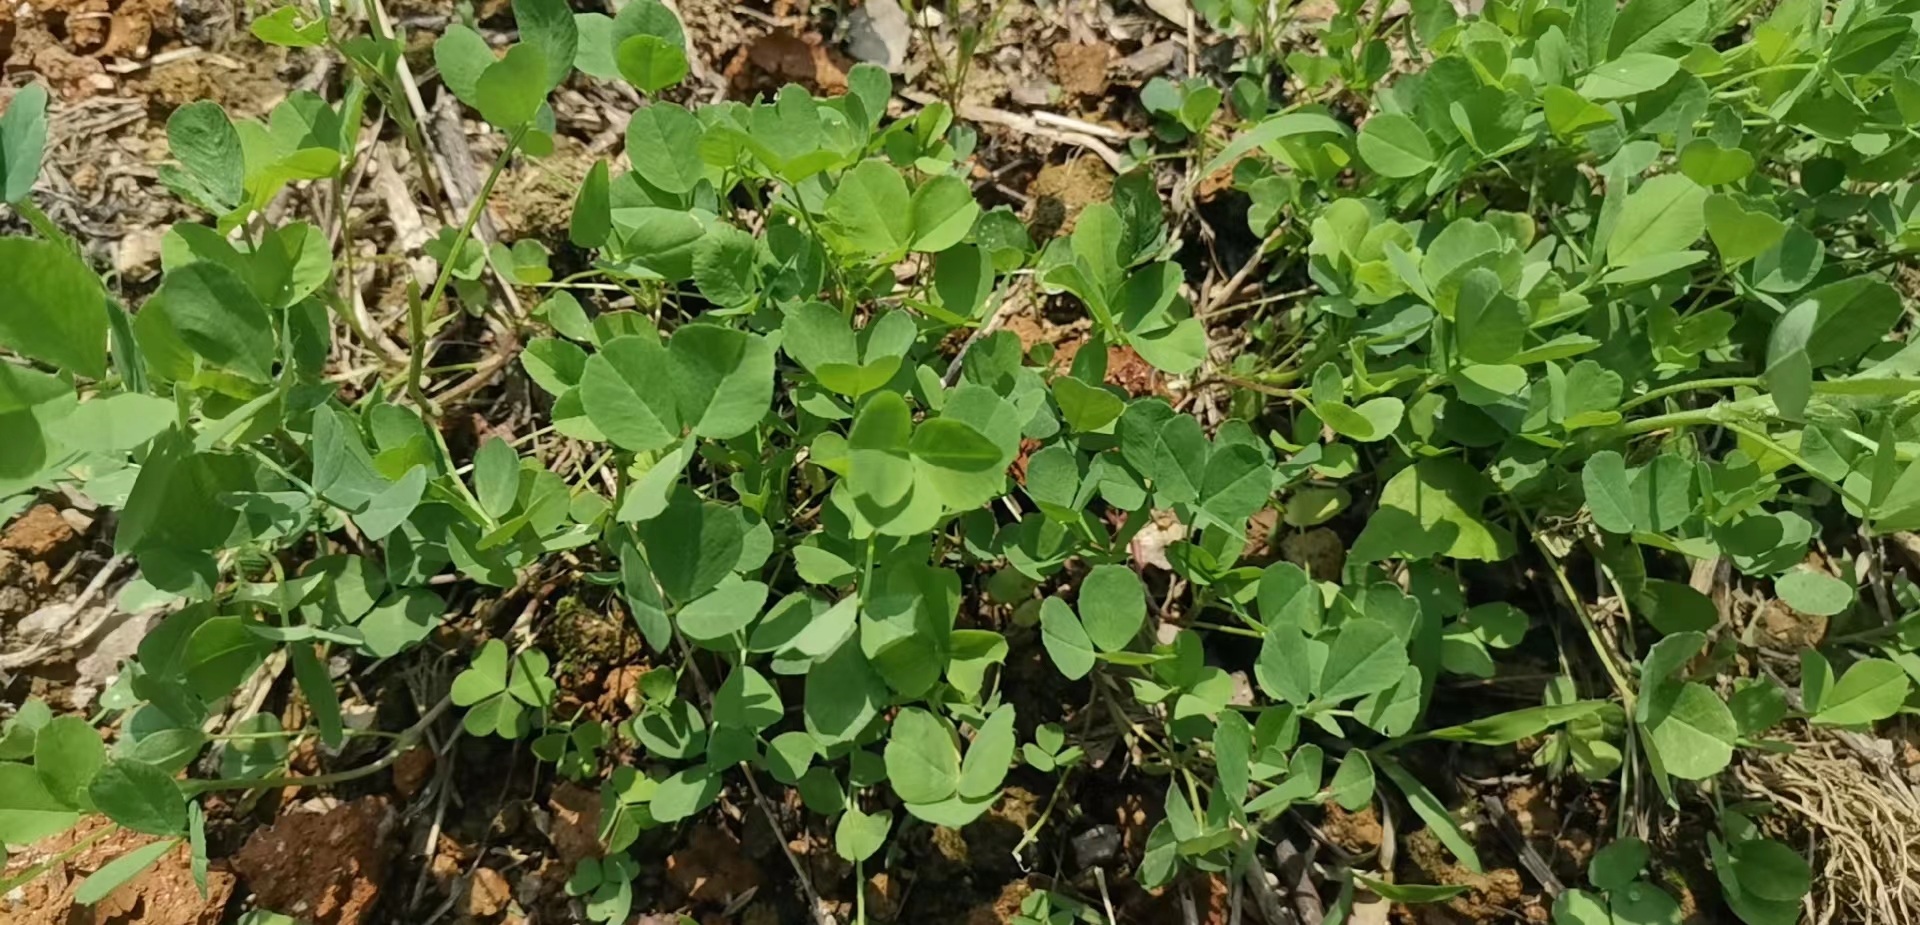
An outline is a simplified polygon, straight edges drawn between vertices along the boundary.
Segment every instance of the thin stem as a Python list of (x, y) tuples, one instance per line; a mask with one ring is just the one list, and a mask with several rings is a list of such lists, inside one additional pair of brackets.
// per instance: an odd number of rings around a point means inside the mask
[(40, 209), (28, 198), (24, 197), (12, 205), (16, 213), (30, 224), (39, 235), (78, 254), (79, 250), (77, 243), (63, 231)]
[(1689, 391), (1745, 387), (1760, 388), (1763, 383), (1758, 377), (1721, 377), (1694, 380), (1669, 385), (1654, 389), (1622, 404), (1618, 410), (1622, 413), (1669, 396)]
[(423, 738), (428, 728), (451, 708), (452, 701), (449, 695), (444, 697), (414, 724), (395, 737), (393, 746), (378, 760), (357, 768), (327, 774), (303, 776), (286, 775), (262, 779), (233, 778), (183, 782), (183, 790), (190, 796), (212, 791), (266, 789), (291, 786), (300, 787), (326, 786), (368, 777), (389, 767)]

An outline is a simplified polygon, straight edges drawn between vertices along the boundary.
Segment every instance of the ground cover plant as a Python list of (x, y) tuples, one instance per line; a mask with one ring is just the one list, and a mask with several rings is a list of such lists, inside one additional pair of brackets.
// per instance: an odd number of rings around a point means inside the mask
[[(287, 6), (253, 21), (258, 40), (333, 54), (346, 74), (336, 99), (296, 90), (260, 121), (195, 101), (172, 112), (160, 182), (200, 215), (166, 231), (157, 288), (124, 306), (34, 199), (46, 126), (44, 90), (21, 90), (0, 119), (5, 200), (33, 233), (0, 237), (0, 496), (17, 512), (46, 492), (75, 491), (116, 513), (112, 550), (139, 568), (120, 600), (167, 610), (89, 716), (21, 703), (0, 737), (0, 843), (23, 847), (97, 817), (155, 839), (91, 871), (74, 898), (95, 904), (184, 843), (205, 889), (210, 807), (276, 788), (351, 788), (388, 770), (450, 716), (466, 738), (521, 741), (547, 772), (598, 791), (597, 849), (565, 873), (580, 916), (623, 923), (653, 902), (635, 883), (660, 838), (733, 805), (779, 826), (776, 805), (803, 806), (857, 885), (819, 882), (792, 853), (799, 916), (825, 917), (820, 892), (851, 893), (853, 920), (868, 921), (870, 874), (900, 869), (918, 832), (965, 829), (996, 807), (1015, 772), (1049, 783), (1012, 851), (1059, 839), (1074, 779), (1144, 779), (1154, 819), (1121, 866), (1140, 895), (1212, 878), (1270, 922), (1306, 896), (1328, 922), (1461, 897), (1473, 884), (1410, 879), (1385, 848), (1324, 861), (1304, 889), (1269, 877), (1285, 828), (1329, 805), (1427, 830), (1459, 869), (1481, 875), (1487, 842), (1431, 759), (1472, 750), (1584, 782), (1608, 809), (1603, 845), (1549, 901), (1559, 925), (1678, 923), (1684, 913), (1768, 925), (1799, 920), (1817, 880), (1806, 846), (1735, 769), (1823, 734), (1858, 735), (1911, 710), (1920, 589), (1888, 563), (1886, 537), (1920, 528), (1919, 354), (1908, 343), (1904, 269), (1920, 223), (1916, 10), (1910, 3), (1496, 2), (1465, 18), (1446, 3), (1340, 7), (1309, 52), (1284, 46), (1285, 16), (1268, 5), (1198, 3), (1201, 27), (1245, 38), (1236, 82), (1155, 79), (1139, 98), (1151, 125), (1104, 196), (1047, 241), (971, 183), (978, 133), (955, 115), (960, 93), (902, 110), (886, 70), (859, 64), (836, 95), (791, 84), (748, 103), (669, 100), (690, 70), (682, 22), (653, 0), (602, 16), (553, 0), (516, 0), (517, 41), (500, 50), (457, 21), (430, 48), (440, 84), (504, 140), (476, 195), (428, 245), (432, 274), (407, 283), (406, 356), (351, 393), (332, 378), (335, 338), (368, 338), (350, 301), (352, 210), (306, 215), (272, 207), (284, 190), (349, 184), (374, 111), (414, 138), (404, 44), (384, 21)], [(478, 228), (496, 182), (554, 152), (553, 94), (577, 73), (632, 88), (623, 157), (599, 160), (572, 192), (566, 243), (484, 242)], [(509, 599), (562, 574), (631, 627), (644, 668), (620, 717), (562, 702), (567, 640), (505, 610), (458, 631), (456, 596)], [(456, 446), (445, 426), (467, 393), (428, 390), (445, 332), (495, 326), (514, 346), (460, 368), (530, 384), (547, 435), (588, 447), (564, 468), (499, 435)], [(1196, 242), (1166, 208), (1227, 177), (1250, 254), (1230, 280), (1195, 277)], [(398, 726), (371, 729), (343, 707), (361, 677), (409, 660), (439, 664)], [(1027, 922), (1156, 920), (1064, 878), (1008, 912)], [(1012, 303), (1067, 305), (1088, 327), (1070, 358), (1001, 327)], [(1829, 627), (1817, 641), (1777, 645), (1730, 591), (1756, 592)], [(1110, 382), (1114, 356), (1219, 398), (1224, 414)], [(293, 766), (300, 746), (342, 756), (356, 738), (381, 741), (326, 771)], [(1281, 536), (1333, 540), (1331, 553), (1273, 561)], [(264, 676), (300, 724), (241, 694)], [(1253, 280), (1306, 293), (1286, 302), (1241, 298)], [(1525, 673), (1519, 697), (1457, 696)], [(1671, 856), (1680, 819), (1693, 829), (1690, 861)], [(1210, 324), (1245, 326), (1233, 354)], [(495, 288), (535, 295), (518, 316)]]

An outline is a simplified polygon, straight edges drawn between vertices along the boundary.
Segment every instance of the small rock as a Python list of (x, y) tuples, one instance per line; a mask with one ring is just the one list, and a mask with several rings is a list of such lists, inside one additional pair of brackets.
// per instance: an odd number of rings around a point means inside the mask
[(152, 276), (160, 261), (164, 229), (143, 227), (134, 229), (121, 239), (116, 249), (114, 259), (117, 272), (129, 281), (142, 281)]
[(1191, 7), (1188, 0), (1143, 0), (1144, 4), (1153, 11), (1178, 27), (1185, 28), (1192, 19)]
[(1121, 831), (1114, 825), (1100, 825), (1080, 833), (1072, 838), (1071, 844), (1077, 864), (1081, 869), (1087, 869), (1107, 863), (1119, 856), (1122, 840)]
[(555, 787), (547, 805), (552, 814), (550, 838), (560, 859), (570, 868), (584, 857), (599, 857), (602, 851), (598, 836), (601, 808), (599, 793), (568, 783), (564, 783)]
[(257, 896), (260, 907), (328, 925), (357, 925), (376, 902), (389, 870), (392, 813), (383, 798), (367, 797), (320, 812), (287, 812), (271, 826), (256, 830), (231, 863)]
[(435, 764), (434, 755), (431, 749), (417, 745), (400, 756), (393, 766), (393, 779), (395, 788), (403, 797), (412, 798), (420, 792), (433, 770)]
[(881, 66), (891, 73), (900, 74), (904, 68), (911, 37), (911, 24), (906, 14), (895, 0), (866, 0), (848, 19), (848, 50), (856, 59)]
[(893, 919), (899, 914), (905, 891), (900, 881), (883, 871), (872, 875), (864, 886), (868, 912), (873, 918), (884, 921)]
[(1313, 579), (1325, 581), (1338, 580), (1344, 567), (1346, 546), (1337, 533), (1328, 528), (1322, 527), (1290, 535), (1282, 543), (1282, 553), (1286, 560), (1305, 569)]
[(0, 538), (0, 549), (18, 553), (30, 559), (45, 560), (53, 557), (77, 537), (77, 533), (52, 505), (40, 504), (30, 509), (11, 524)]
[(467, 887), (464, 908), (468, 915), (483, 918), (493, 917), (503, 911), (511, 901), (511, 890), (506, 880), (499, 872), (487, 867), (479, 867), (475, 872)]
[(686, 845), (667, 859), (666, 879), (692, 902), (724, 904), (761, 884), (761, 871), (746, 858), (741, 845), (732, 835), (714, 825), (703, 825), (694, 829)]

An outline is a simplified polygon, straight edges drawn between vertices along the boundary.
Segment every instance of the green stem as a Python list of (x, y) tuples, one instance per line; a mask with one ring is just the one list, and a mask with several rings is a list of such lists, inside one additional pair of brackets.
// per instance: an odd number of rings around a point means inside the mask
[(1677, 383), (1654, 389), (1622, 404), (1618, 410), (1623, 413), (1668, 396), (1694, 390), (1701, 390), (1745, 387), (1758, 388), (1762, 386), (1762, 381), (1756, 377), (1721, 377), (1700, 379)]
[(219, 790), (245, 790), (266, 789), (291, 786), (304, 787), (323, 786), (347, 782), (371, 776), (389, 767), (423, 738), (427, 729), (452, 707), (451, 695), (441, 700), (414, 724), (396, 736), (392, 746), (385, 755), (370, 764), (344, 771), (318, 775), (302, 776), (286, 775), (262, 779), (234, 778), (182, 782), (182, 788), (188, 796)]
[(40, 209), (32, 202), (31, 198), (23, 198), (12, 206), (18, 215), (29, 223), (37, 233), (51, 242), (62, 245), (70, 251), (79, 252), (78, 244), (63, 231)]
[(437, 313), (465, 244), (470, 239), (495, 185), (531, 127), (529, 122), (514, 130), (507, 143), (491, 167), (457, 231), (432, 288), (424, 300), (418, 299), (416, 287), (409, 286), (409, 331), (411, 340), (408, 394), (425, 413), (434, 413), (424, 394), (421, 384), (426, 336), (425, 331), (427, 318)]

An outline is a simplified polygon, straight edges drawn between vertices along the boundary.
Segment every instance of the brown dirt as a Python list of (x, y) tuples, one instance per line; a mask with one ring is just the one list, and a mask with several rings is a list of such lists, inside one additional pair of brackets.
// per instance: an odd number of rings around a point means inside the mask
[(762, 876), (758, 867), (748, 861), (738, 839), (717, 825), (708, 824), (694, 827), (687, 844), (666, 859), (666, 877), (668, 882), (691, 902), (723, 905), (761, 885)]
[(1355, 854), (1361, 854), (1378, 849), (1382, 843), (1383, 831), (1374, 808), (1370, 806), (1359, 812), (1349, 812), (1335, 803), (1329, 801), (1325, 806), (1326, 815), (1321, 824), (1322, 830), (1330, 840)]
[(790, 82), (799, 84), (818, 94), (830, 95), (844, 92), (847, 87), (847, 73), (853, 63), (837, 50), (825, 44), (819, 34), (810, 32), (799, 35), (784, 29), (777, 29), (754, 40), (727, 64), (724, 73), (732, 87), (738, 92), (749, 93), (773, 89)]
[(69, 548), (78, 535), (54, 506), (47, 504), (38, 504), (16, 519), (0, 536), (0, 550), (13, 552), (34, 560), (45, 561), (57, 558)]
[[(129, 851), (158, 840), (150, 836), (119, 830), (59, 863), (6, 898), (0, 898), (0, 921), (12, 925), (219, 925), (236, 883), (233, 874), (221, 868), (208, 871), (208, 896), (203, 900), (190, 871), (190, 850), (184, 843), (167, 853), (158, 862), (90, 908), (74, 906), (74, 895), (85, 877)], [(3, 875), (11, 877), (112, 825), (102, 816), (90, 816), (74, 827), (11, 857)]]
[(233, 860), (234, 867), (246, 880), (262, 907), (306, 920), (318, 925), (357, 925), (376, 901), (386, 878), (392, 840), (388, 836), (394, 816), (385, 799), (376, 796), (336, 805), (325, 811), (289, 811), (271, 826), (256, 830)]
[(1282, 554), (1286, 560), (1307, 570), (1312, 577), (1318, 580), (1338, 580), (1344, 567), (1346, 544), (1335, 531), (1324, 526), (1286, 536), (1281, 543)]
[(1763, 605), (1753, 625), (1758, 642), (1769, 647), (1790, 652), (1819, 645), (1826, 635), (1829, 623), (1828, 617), (1802, 613), (1779, 599), (1771, 599)]
[(1027, 189), (1030, 202), (1024, 215), (1035, 243), (1041, 245), (1058, 234), (1070, 234), (1080, 211), (1090, 203), (1111, 199), (1113, 172), (1097, 156), (1084, 155), (1063, 164), (1047, 164), (1040, 169)]
[(602, 853), (598, 832), (600, 823), (601, 805), (598, 792), (564, 782), (555, 787), (547, 805), (552, 817), (550, 837), (559, 858), (569, 869), (581, 859), (587, 857), (599, 857)]
[(505, 878), (498, 872), (488, 867), (481, 867), (476, 869), (472, 878), (468, 883), (466, 896), (462, 905), (467, 915), (484, 918), (498, 914), (507, 908), (512, 900), (511, 889)]
[[(1401, 874), (1417, 874), (1417, 879), (1440, 885), (1466, 884), (1470, 890), (1445, 903), (1445, 908), (1472, 922), (1507, 921), (1524, 905), (1538, 906), (1541, 898), (1529, 895), (1520, 874), (1511, 868), (1492, 869), (1483, 874), (1476, 874), (1457, 863), (1431, 830), (1423, 829), (1400, 841), (1404, 849)], [(1547, 920), (1543, 908), (1538, 922)]]
[(584, 143), (570, 136), (558, 135), (553, 153), (545, 157), (527, 161), (524, 167), (507, 172), (496, 195), (489, 200), (488, 214), (500, 230), (503, 240), (534, 238), (547, 242), (550, 247), (566, 238), (577, 192), (597, 159)]
[(1054, 72), (1057, 81), (1067, 94), (1079, 96), (1104, 96), (1109, 88), (1108, 72), (1109, 66), (1114, 57), (1113, 49), (1103, 42), (1059, 44), (1053, 48)]
[(416, 746), (400, 756), (393, 765), (392, 772), (395, 790), (403, 797), (411, 798), (419, 793), (433, 772), (435, 765), (434, 751), (423, 746)]
[(1007, 883), (992, 901), (977, 907), (968, 912), (962, 921), (964, 925), (1002, 925), (1013, 920), (1019, 914), (1022, 901), (1035, 890), (1024, 878)]

